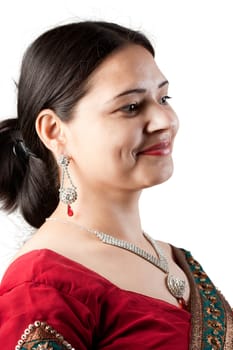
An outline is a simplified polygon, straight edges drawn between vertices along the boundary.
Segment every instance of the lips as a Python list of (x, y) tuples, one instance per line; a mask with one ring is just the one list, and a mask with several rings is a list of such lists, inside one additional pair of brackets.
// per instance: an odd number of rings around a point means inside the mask
[(162, 141), (143, 150), (139, 152), (138, 151), (138, 155), (142, 154), (145, 155), (156, 155), (160, 156), (167, 155), (171, 153), (171, 145), (170, 141)]

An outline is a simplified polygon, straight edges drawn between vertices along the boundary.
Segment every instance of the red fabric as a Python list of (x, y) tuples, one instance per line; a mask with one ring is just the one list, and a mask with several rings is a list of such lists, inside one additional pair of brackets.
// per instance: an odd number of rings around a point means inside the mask
[(46, 322), (59, 332), (77, 350), (97, 349), (110, 350), (152, 349), (169, 350), (188, 350), (190, 326), (190, 313), (166, 302), (133, 292), (122, 290), (100, 275), (80, 264), (47, 249), (33, 251), (18, 258), (9, 268), (2, 282), (0, 290), (0, 345), (7, 350), (13, 350), (22, 334), (29, 324), (37, 320)]

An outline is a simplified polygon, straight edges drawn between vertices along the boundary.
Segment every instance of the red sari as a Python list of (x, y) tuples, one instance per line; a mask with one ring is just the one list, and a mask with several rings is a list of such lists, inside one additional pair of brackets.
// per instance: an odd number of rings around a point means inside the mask
[(137, 349), (150, 350), (154, 349), (165, 350), (189, 350), (191, 316), (189, 312), (163, 301), (134, 292), (122, 290), (100, 275), (80, 264), (50, 250), (43, 249), (33, 251), (18, 258), (8, 269), (2, 282), (0, 290), (0, 344), (5, 350), (22, 349), (41, 349), (58, 350), (63, 349), (88, 350), (126, 350)]

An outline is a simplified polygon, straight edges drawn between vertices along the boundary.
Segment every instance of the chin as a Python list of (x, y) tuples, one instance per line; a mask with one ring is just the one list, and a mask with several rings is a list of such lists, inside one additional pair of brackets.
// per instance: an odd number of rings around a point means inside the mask
[(172, 175), (166, 177), (166, 178), (154, 179), (154, 181), (149, 182), (143, 186), (143, 188), (147, 188), (155, 186), (163, 183), (169, 180), (171, 176)]
[(173, 173), (173, 164), (170, 164), (170, 165), (162, 169), (159, 170), (161, 171), (154, 173), (156, 174), (149, 174), (144, 176), (143, 187), (146, 188), (161, 184), (165, 182), (170, 179)]

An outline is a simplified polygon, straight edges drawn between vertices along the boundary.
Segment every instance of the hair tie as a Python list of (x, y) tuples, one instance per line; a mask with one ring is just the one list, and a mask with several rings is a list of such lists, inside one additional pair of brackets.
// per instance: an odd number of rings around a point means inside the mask
[(21, 161), (26, 162), (28, 162), (30, 156), (37, 158), (35, 154), (30, 151), (26, 146), (23, 140), (21, 139), (16, 139), (16, 140), (13, 146), (13, 151), (14, 155), (18, 157)]

